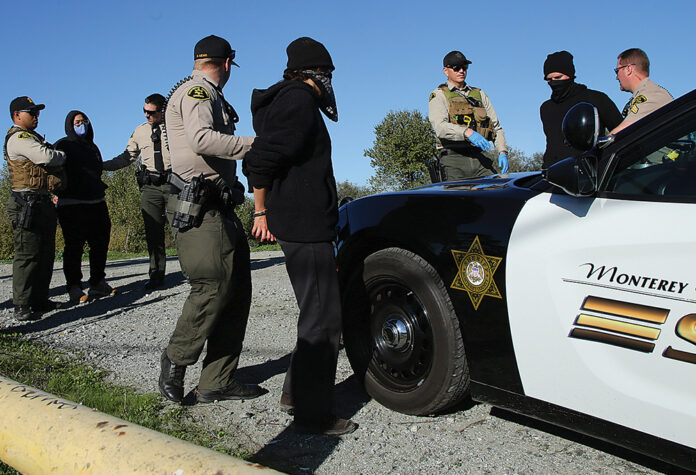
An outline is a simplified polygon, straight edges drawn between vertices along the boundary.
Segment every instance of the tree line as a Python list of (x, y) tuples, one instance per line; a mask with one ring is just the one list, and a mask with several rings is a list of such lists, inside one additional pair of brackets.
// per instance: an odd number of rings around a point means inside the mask
[[(427, 165), (437, 155), (435, 135), (428, 119), (416, 110), (401, 110), (389, 112), (375, 128), (375, 138), (372, 147), (364, 151), (364, 156), (369, 158), (374, 171), (366, 186), (346, 181), (336, 183), (339, 202), (344, 197), (356, 198), (380, 192), (402, 190), (431, 183)], [(112, 224), (109, 250), (121, 252), (147, 252), (144, 225), (140, 209), (140, 195), (134, 172), (139, 163), (134, 167), (127, 167), (117, 171), (104, 173), (103, 180), (107, 185), (106, 198)], [(5, 162), (0, 170), (0, 260), (12, 259), (14, 250), (13, 235), (5, 207), (11, 191), (8, 169)], [(534, 153), (531, 157), (512, 147), (508, 154), (511, 172), (540, 170), (542, 161), (542, 153)], [(259, 244), (250, 234), (253, 223), (254, 200), (249, 197), (235, 210), (243, 225), (251, 247), (255, 247)], [(59, 226), (56, 235), (56, 251), (59, 258), (64, 246), (62, 234)], [(167, 248), (175, 247), (173, 236), (168, 227), (165, 244)]]

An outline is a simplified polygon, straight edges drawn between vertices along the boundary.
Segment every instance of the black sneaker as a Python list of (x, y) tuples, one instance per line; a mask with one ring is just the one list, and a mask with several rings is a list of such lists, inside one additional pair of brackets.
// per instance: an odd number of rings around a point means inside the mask
[(300, 434), (314, 434), (332, 436), (337, 436), (349, 434), (353, 432), (358, 428), (358, 424), (348, 419), (345, 419), (334, 417), (330, 423), (318, 426), (312, 425), (305, 425), (300, 423), (294, 422), (293, 427), (295, 431)]
[(183, 401), (184, 393), (184, 387), (183, 385), (186, 367), (187, 366), (177, 365), (168, 358), (166, 347), (161, 354), (161, 371), (159, 379), (159, 388), (162, 395), (168, 399), (179, 403)]
[(35, 312), (47, 312), (55, 310), (61, 308), (61, 303), (46, 299), (44, 301), (30, 305), (31, 310)]
[(197, 403), (206, 403), (225, 400), (242, 400), (253, 399), (269, 392), (257, 385), (249, 384), (243, 384), (233, 379), (227, 387), (218, 389), (206, 390), (196, 389), (195, 394)]
[(31, 321), (40, 319), (40, 314), (33, 312), (29, 305), (17, 305), (14, 309), (14, 316), (16, 320), (21, 321)]

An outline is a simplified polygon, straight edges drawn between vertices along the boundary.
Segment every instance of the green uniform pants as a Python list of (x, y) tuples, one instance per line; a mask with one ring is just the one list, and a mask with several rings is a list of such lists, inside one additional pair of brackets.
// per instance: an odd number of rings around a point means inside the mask
[(166, 207), (170, 189), (170, 185), (167, 183), (159, 186), (151, 185), (144, 185), (141, 189), (141, 210), (144, 222), (149, 258), (149, 276), (151, 280), (163, 280), (165, 273), (166, 261), (165, 238)]
[(8, 199), (6, 207), (13, 230), (14, 244), (13, 273), (13, 304), (17, 306), (38, 304), (48, 299), (48, 292), (52, 276), (55, 252), (56, 210), (48, 195), (43, 195), (39, 202), (34, 206), (31, 226), (28, 230), (17, 226), (18, 219), (22, 206), (22, 201), (12, 196)]
[(440, 163), (444, 170), (446, 177), (446, 181), (452, 181), (483, 177), (498, 173), (493, 166), (492, 161), (481, 152), (473, 150), (465, 155), (453, 151), (448, 149), (442, 149), (440, 156)]
[(210, 390), (228, 386), (237, 367), (245, 333), (251, 301), (251, 281), (249, 248), (241, 222), (232, 212), (227, 216), (216, 210), (208, 210), (200, 227), (176, 233), (176, 242), (182, 271), (189, 281), (191, 290), (168, 346), (167, 353), (171, 361), (179, 365), (191, 365), (197, 361), (207, 339), (207, 353), (205, 357), (199, 383), (199, 389)]

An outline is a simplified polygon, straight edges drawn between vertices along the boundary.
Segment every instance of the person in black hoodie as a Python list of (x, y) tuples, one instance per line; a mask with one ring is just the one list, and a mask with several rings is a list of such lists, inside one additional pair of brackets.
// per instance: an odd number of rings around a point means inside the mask
[(253, 235), (261, 240), (278, 240), (285, 255), (287, 269), (300, 309), (297, 340), (286, 376), (280, 403), (282, 410), (294, 412), (296, 432), (340, 435), (352, 432), (358, 427), (353, 421), (336, 417), (332, 411), (333, 392), (341, 327), (340, 295), (334, 253), (335, 228), (338, 218), (337, 195), (331, 159), (331, 140), (320, 112), (337, 122), (337, 112), (330, 75), (334, 68), (330, 55), (322, 44), (305, 36), (292, 42), (287, 48), (288, 61), (283, 80), (265, 90), (254, 90), (252, 97), (253, 123), (257, 136), (243, 162), (244, 172), (254, 193), (255, 205)]
[(85, 243), (89, 243), (89, 261), (90, 267), (89, 296), (98, 297), (114, 294), (115, 290), (105, 281), (105, 269), (111, 224), (105, 198), (105, 190), (107, 186), (101, 179), (103, 167), (101, 154), (93, 140), (94, 134), (92, 126), (86, 114), (76, 109), (68, 113), (65, 123), (66, 136), (56, 143), (56, 149), (66, 152), (66, 162), (67, 188), (57, 193), (57, 215), (63, 234), (65, 243), (63, 268), (70, 301), (74, 303), (82, 303), (88, 300), (82, 289), (81, 257), (83, 253)]
[(560, 51), (548, 55), (544, 65), (544, 77), (552, 90), (551, 98), (543, 103), (540, 108), (540, 114), (546, 139), (546, 148), (543, 158), (543, 168), (547, 168), (551, 165), (568, 157), (580, 155), (582, 152), (565, 143), (561, 127), (563, 119), (570, 108), (581, 102), (587, 102), (594, 105), (599, 110), (600, 126), (600, 133), (606, 133), (614, 128), (622, 121), (622, 117), (617, 107), (607, 95), (599, 91), (588, 89), (585, 85), (574, 82), (575, 76), (575, 68), (573, 62), (573, 57), (568, 51)]

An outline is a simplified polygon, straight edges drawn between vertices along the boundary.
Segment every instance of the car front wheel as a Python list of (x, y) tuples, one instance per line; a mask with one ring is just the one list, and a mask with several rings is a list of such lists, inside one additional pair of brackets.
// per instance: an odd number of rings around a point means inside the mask
[(364, 375), (364, 385), (369, 395), (386, 407), (407, 414), (424, 415), (437, 413), (457, 403), (467, 394), (469, 386), (469, 374), (459, 322), (443, 283), (434, 268), (420, 256), (401, 248), (387, 248), (374, 253), (366, 258), (362, 267), (354, 273), (344, 294), (344, 341), (351, 364), (358, 375)]

